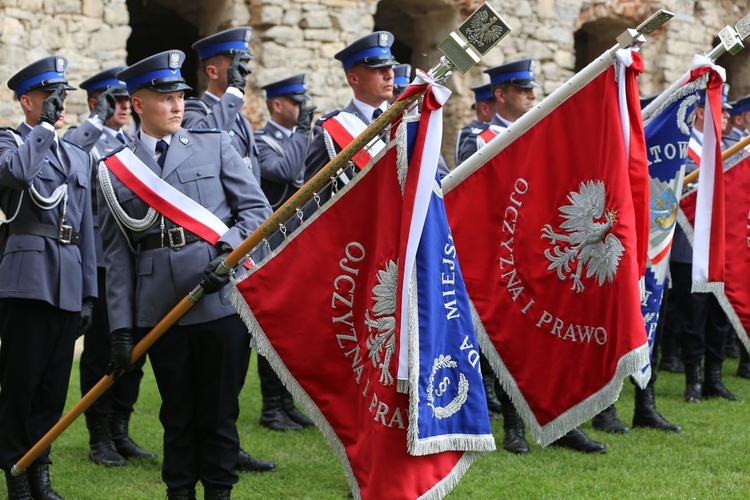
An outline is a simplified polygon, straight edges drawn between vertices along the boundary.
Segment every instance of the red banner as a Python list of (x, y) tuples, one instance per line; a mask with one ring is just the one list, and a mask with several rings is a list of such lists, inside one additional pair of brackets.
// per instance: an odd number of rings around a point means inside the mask
[[(746, 348), (750, 351), (750, 339), (747, 334), (750, 330), (750, 269), (750, 199), (747, 195), (750, 190), (750, 156), (724, 171), (724, 192), (726, 197), (725, 210), (725, 247), (724, 292), (715, 293), (718, 299)], [(691, 227), (694, 223), (697, 191), (693, 190), (681, 199), (679, 221), (692, 243), (694, 235)]]
[[(644, 154), (642, 128), (630, 127), (631, 154), (627, 153), (614, 67), (605, 71), (445, 195), (445, 201), (467, 288), (481, 323), (478, 332), (482, 346), (518, 410), (540, 443), (546, 445), (616, 401), (624, 377), (641, 369), (648, 361), (647, 341), (640, 309), (639, 258), (644, 249), (637, 236), (645, 230), (636, 220), (634, 200), (644, 195), (642, 184), (634, 194), (630, 178), (641, 178), (635, 168), (645, 168), (644, 160), (634, 161), (633, 154)], [(640, 116), (629, 115), (631, 122)]]

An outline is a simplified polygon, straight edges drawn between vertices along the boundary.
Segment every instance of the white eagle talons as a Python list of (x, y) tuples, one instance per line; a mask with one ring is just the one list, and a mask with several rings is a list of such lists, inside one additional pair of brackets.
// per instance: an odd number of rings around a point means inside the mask
[(383, 385), (388, 386), (394, 384), (394, 379), (390, 372), (390, 364), (395, 351), (396, 344), (395, 331), (395, 317), (398, 280), (398, 264), (389, 260), (385, 270), (378, 271), (378, 283), (373, 289), (375, 304), (372, 310), (373, 317), (368, 309), (365, 313), (365, 325), (371, 334), (367, 340), (366, 345), (369, 351), (368, 355), (374, 367), (379, 367), (381, 372), (379, 380)]
[[(558, 209), (565, 220), (559, 227), (567, 232), (563, 234), (553, 232), (551, 225), (547, 224), (542, 228), (542, 237), (550, 240), (554, 248), (545, 250), (544, 255), (551, 263), (547, 270), (555, 270), (560, 280), (573, 279), (572, 290), (578, 293), (583, 292), (584, 286), (581, 280), (582, 271), (586, 266), (586, 278), (595, 277), (599, 286), (603, 285), (605, 281), (612, 282), (616, 274), (620, 258), (624, 252), (624, 247), (616, 236), (610, 232), (617, 219), (617, 213), (613, 210), (605, 209), (605, 187), (603, 181), (587, 181), (580, 183), (580, 192), (571, 191), (567, 197), (570, 204), (562, 206)], [(558, 246), (556, 242), (562, 242), (568, 244)], [(571, 273), (571, 268), (575, 263), (575, 271)]]

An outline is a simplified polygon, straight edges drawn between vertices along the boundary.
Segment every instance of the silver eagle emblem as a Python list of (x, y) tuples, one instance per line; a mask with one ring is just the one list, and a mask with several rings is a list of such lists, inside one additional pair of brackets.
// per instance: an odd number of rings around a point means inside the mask
[(395, 318), (398, 280), (398, 263), (389, 260), (384, 270), (379, 270), (377, 275), (378, 284), (373, 287), (373, 297), (375, 304), (371, 311), (366, 310), (364, 323), (370, 335), (366, 342), (369, 357), (372, 363), (373, 367), (380, 368), (381, 373), (379, 379), (382, 384), (388, 386), (394, 384), (394, 379), (390, 372), (391, 360), (395, 352), (396, 343), (395, 332), (396, 322)]
[(503, 36), (504, 30), (502, 25), (498, 24), (499, 19), (486, 10), (481, 10), (476, 13), (476, 15), (471, 18), (470, 25), (466, 30), (465, 33), (469, 42), (478, 47), (484, 47), (486, 44), (491, 45), (497, 40)]
[(549, 239), (554, 248), (545, 250), (544, 255), (551, 262), (547, 269), (555, 270), (560, 280), (573, 279), (572, 290), (579, 293), (585, 289), (580, 278), (586, 268), (585, 278), (595, 278), (600, 287), (606, 281), (610, 283), (614, 280), (620, 260), (624, 252), (624, 247), (618, 238), (610, 232), (617, 219), (617, 212), (605, 208), (605, 187), (603, 181), (592, 181), (580, 182), (579, 192), (571, 191), (567, 198), (570, 204), (559, 207), (560, 214), (565, 221), (559, 226), (565, 233), (555, 233), (551, 225), (547, 224), (542, 228), (542, 239)]

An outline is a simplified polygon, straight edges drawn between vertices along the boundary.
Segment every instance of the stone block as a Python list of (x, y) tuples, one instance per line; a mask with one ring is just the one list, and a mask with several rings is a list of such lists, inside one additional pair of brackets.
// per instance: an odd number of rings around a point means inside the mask
[(99, 18), (103, 17), (104, 11), (104, 5), (102, 0), (82, 0), (81, 3), (82, 12), (84, 16)]
[(126, 46), (127, 40), (131, 32), (130, 26), (120, 26), (111, 29), (106, 27), (92, 34), (90, 46), (99, 50), (111, 50), (123, 48)]
[(314, 10), (305, 12), (303, 8), (302, 18), (299, 24), (300, 27), (304, 29), (325, 29), (333, 27), (327, 10)]
[(260, 23), (269, 25), (292, 24), (283, 22), (282, 21), (284, 13), (284, 9), (280, 6), (274, 5), (269, 5), (263, 7), (260, 11)]

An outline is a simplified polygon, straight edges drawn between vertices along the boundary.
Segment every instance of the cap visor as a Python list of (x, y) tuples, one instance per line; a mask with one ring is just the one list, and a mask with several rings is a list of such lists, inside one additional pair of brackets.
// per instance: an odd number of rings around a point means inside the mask
[(184, 90), (191, 90), (193, 89), (184, 83), (178, 83), (168, 83), (156, 85), (147, 85), (140, 88), (146, 88), (158, 92), (170, 92)]
[(510, 83), (515, 86), (521, 88), (526, 88), (524, 89), (540, 87), (538, 83), (533, 80), (515, 80)]
[(400, 64), (392, 57), (388, 57), (390, 58), (378, 59), (372, 60), (359, 63), (363, 66), (373, 68), (390, 67)]
[(301, 94), (286, 94), (285, 96), (294, 101), (298, 103), (302, 103), (311, 99), (312, 98), (308, 95), (303, 93)]

